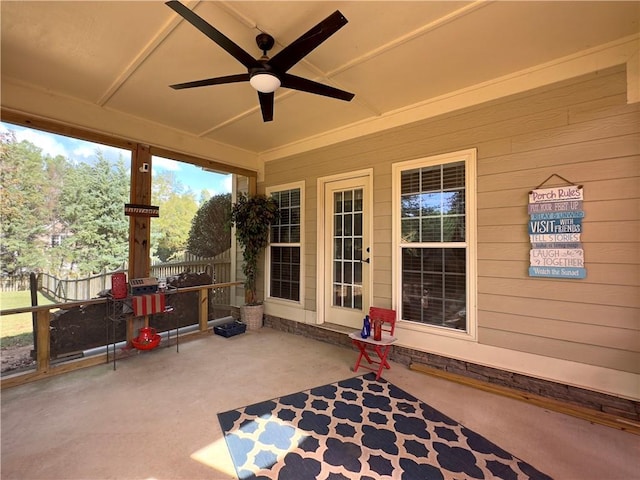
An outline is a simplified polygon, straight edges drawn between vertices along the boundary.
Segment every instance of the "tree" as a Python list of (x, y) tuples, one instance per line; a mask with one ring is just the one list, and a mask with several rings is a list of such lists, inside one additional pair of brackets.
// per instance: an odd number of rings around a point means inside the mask
[(192, 254), (203, 257), (213, 257), (225, 251), (230, 248), (231, 242), (230, 216), (231, 214), (231, 193), (226, 193), (213, 196), (205, 203), (200, 207), (192, 221), (187, 243), (187, 250)]
[(188, 234), (192, 219), (196, 213), (198, 206), (194, 193), (183, 185), (176, 177), (175, 172), (162, 172), (154, 176), (152, 184), (152, 203), (160, 208), (160, 217), (152, 219), (151, 226), (151, 244), (154, 250), (154, 256), (162, 261), (166, 261), (184, 252), (187, 248)]
[(153, 225), (159, 234), (154, 244), (157, 255), (163, 262), (175, 255), (183, 252), (187, 249), (188, 235), (191, 222), (197, 210), (197, 205), (194, 194), (188, 192), (183, 194), (171, 194), (166, 202), (160, 204), (160, 217), (152, 220)]
[(123, 207), (129, 197), (129, 184), (128, 177), (122, 158), (113, 165), (98, 150), (95, 165), (82, 163), (68, 171), (60, 196), (60, 210), (61, 220), (67, 224), (71, 234), (63, 240), (63, 245), (66, 261), (81, 274), (97, 273), (105, 269), (112, 270), (120, 266), (127, 259), (129, 222), (123, 211)]
[(15, 134), (11, 133), (0, 134), (0, 183), (4, 191), (0, 194), (1, 232), (0, 258), (3, 272), (11, 273), (42, 268), (44, 261), (44, 251), (39, 241), (46, 232), (45, 228), (48, 218), (46, 206), (48, 187), (44, 173), (45, 165), (41, 149), (27, 141), (17, 142)]
[(44, 251), (45, 258), (45, 262), (43, 266), (44, 270), (54, 275), (59, 276), (65, 271), (65, 258), (63, 246), (58, 242), (68, 234), (68, 228), (66, 224), (60, 220), (60, 196), (65, 177), (70, 168), (72, 167), (65, 157), (59, 155), (53, 158), (49, 157), (45, 157), (45, 170), (47, 193), (46, 195), (45, 206), (48, 216), (45, 224), (48, 231), (49, 242)]

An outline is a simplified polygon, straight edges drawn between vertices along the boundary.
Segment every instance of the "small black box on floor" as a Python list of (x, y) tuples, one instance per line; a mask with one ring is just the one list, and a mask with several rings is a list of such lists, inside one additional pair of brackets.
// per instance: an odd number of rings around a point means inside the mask
[(245, 333), (247, 326), (246, 324), (240, 321), (236, 320), (237, 321), (213, 327), (214, 333), (228, 338), (242, 333)]

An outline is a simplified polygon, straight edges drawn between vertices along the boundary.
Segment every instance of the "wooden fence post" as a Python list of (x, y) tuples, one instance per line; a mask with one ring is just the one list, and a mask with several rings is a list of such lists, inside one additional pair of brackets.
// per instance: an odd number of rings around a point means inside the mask
[[(35, 272), (30, 272), (30, 286), (31, 306), (38, 306), (38, 296), (37, 298), (38, 289), (37, 278)], [(35, 352), (37, 352), (37, 312), (32, 312), (32, 323), (33, 337), (33, 341)]]
[(208, 316), (209, 294), (209, 289), (200, 289), (199, 292), (199, 322), (200, 331), (205, 332), (208, 327)]
[(50, 312), (47, 308), (42, 310), (38, 310), (36, 322), (37, 324), (37, 339), (36, 352), (37, 372), (46, 372), (49, 370), (50, 362)]

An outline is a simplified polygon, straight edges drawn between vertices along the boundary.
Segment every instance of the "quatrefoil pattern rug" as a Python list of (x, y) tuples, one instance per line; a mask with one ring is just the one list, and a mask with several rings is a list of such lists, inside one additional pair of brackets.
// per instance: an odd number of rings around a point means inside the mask
[(530, 465), (508, 453), (493, 443), (383, 379), (376, 381), (373, 373), (218, 414), (239, 479), (318, 480), (355, 480), (492, 479), (546, 479), (550, 478)]

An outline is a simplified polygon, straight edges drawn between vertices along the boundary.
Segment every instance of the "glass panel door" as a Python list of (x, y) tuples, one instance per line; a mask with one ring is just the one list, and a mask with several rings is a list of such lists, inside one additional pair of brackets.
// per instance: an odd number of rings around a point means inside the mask
[(325, 280), (325, 321), (355, 328), (360, 328), (365, 314), (370, 305), (370, 288), (371, 250), (369, 242), (370, 215), (369, 210), (370, 176), (347, 179), (325, 183), (325, 230), (324, 234), (325, 268), (324, 276)]

